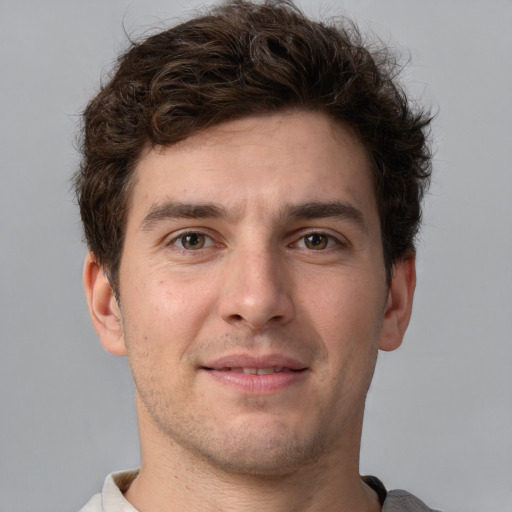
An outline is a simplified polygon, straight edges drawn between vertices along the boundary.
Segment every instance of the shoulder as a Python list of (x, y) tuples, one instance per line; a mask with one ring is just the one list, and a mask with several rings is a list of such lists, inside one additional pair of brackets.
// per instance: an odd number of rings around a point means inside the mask
[(381, 480), (374, 476), (370, 475), (361, 476), (361, 478), (365, 484), (369, 486), (377, 495), (382, 506), (382, 512), (440, 512), (430, 508), (422, 501), (407, 491), (401, 490), (393, 490), (388, 492)]
[(101, 494), (96, 494), (91, 498), (83, 508), (81, 508), (79, 512), (103, 512), (103, 508), (102, 503)]
[(393, 490), (388, 492), (382, 508), (382, 512), (440, 512), (430, 508), (422, 501), (407, 491), (401, 490)]
[(90, 500), (79, 512), (137, 512), (135, 508), (127, 502), (123, 495), (123, 491), (125, 491), (138, 474), (138, 470), (126, 471), (111, 474), (106, 477), (101, 494), (95, 494)]

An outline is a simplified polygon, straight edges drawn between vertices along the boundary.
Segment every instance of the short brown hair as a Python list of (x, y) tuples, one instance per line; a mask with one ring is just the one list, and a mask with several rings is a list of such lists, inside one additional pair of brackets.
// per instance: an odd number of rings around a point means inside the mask
[(107, 273), (114, 291), (118, 293), (118, 273), (122, 252), (133, 171), (144, 147), (148, 145), (170, 145), (210, 126), (241, 117), (293, 109), (318, 110), (351, 126), (356, 132), (373, 162), (373, 180), (380, 217), (387, 281), (391, 279), (393, 263), (413, 250), (421, 216), (421, 200), (429, 181), (431, 156), (425, 132), (432, 118), (425, 112), (413, 107), (396, 79), (398, 66), (387, 49), (371, 50), (363, 44), (362, 37), (353, 23), (343, 18), (331, 23), (311, 21), (288, 0), (267, 1), (262, 4), (241, 0), (234, 0), (217, 7), (203, 15), (135, 43), (120, 57), (114, 74), (85, 109), (82, 136), (82, 162), (74, 182), (88, 247)]

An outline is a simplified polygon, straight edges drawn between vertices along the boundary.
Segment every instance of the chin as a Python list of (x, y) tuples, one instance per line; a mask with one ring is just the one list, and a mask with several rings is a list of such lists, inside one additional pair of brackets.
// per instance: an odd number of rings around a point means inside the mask
[(325, 439), (320, 435), (301, 436), (294, 432), (284, 424), (262, 424), (256, 421), (241, 428), (225, 430), (221, 438), (209, 439), (208, 443), (199, 448), (203, 458), (212, 465), (226, 472), (249, 476), (272, 477), (279, 477), (294, 473), (299, 469), (310, 463), (318, 460), (327, 450)]

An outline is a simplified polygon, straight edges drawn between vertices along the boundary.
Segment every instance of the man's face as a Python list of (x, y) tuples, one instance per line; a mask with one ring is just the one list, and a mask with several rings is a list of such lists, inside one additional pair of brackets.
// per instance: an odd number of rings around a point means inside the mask
[(256, 474), (284, 473), (328, 454), (357, 449), (365, 396), (372, 376), (389, 304), (378, 216), (367, 157), (362, 146), (350, 130), (319, 113), (290, 113), (232, 121), (199, 133), (172, 147), (147, 150), (138, 164), (120, 270), (121, 337), (135, 378), (142, 439), (149, 432), (179, 448), (191, 457), (199, 457), (225, 469)]

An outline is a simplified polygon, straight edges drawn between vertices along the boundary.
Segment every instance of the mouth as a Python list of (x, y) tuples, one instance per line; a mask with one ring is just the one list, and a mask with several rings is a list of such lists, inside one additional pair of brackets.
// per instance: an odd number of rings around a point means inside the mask
[(296, 372), (301, 372), (306, 370), (306, 368), (298, 369), (293, 369), (285, 367), (230, 367), (216, 368), (202, 367), (206, 370), (210, 370), (222, 372), (229, 372), (247, 375), (267, 375), (279, 373)]
[(228, 356), (209, 363), (200, 368), (220, 384), (236, 389), (244, 394), (259, 395), (267, 395), (276, 393), (302, 381), (308, 369), (306, 365), (295, 359), (279, 356), (273, 356), (258, 358), (247, 356)]
[(264, 356), (257, 356), (242, 354), (234, 354), (220, 357), (210, 361), (206, 361), (202, 368), (208, 370), (213, 370), (221, 372), (230, 372), (251, 375), (263, 375), (286, 372), (299, 372), (307, 369), (307, 364), (300, 360), (295, 358), (279, 354), (272, 354)]

